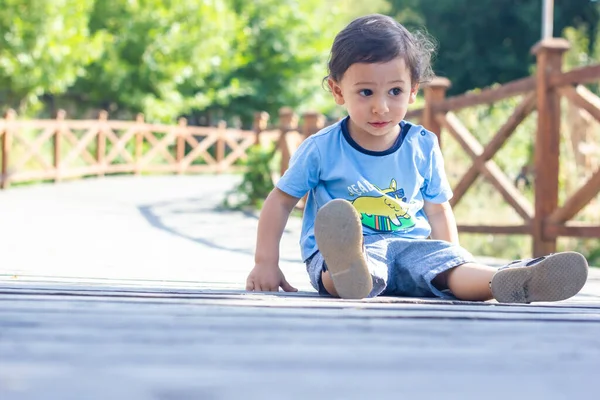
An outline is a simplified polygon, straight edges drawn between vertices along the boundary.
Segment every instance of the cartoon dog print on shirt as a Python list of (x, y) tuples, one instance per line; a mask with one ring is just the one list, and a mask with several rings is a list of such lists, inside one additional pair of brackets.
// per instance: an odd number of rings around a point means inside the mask
[[(380, 232), (386, 232), (407, 231), (411, 229), (415, 226), (415, 221), (409, 213), (409, 204), (407, 204), (403, 189), (398, 190), (396, 181), (392, 178), (389, 188), (384, 189), (380, 189), (365, 182), (369, 188), (374, 188), (377, 192), (378, 196), (373, 196), (361, 195), (353, 200), (349, 200), (354, 206), (361, 216), (361, 221), (363, 225)], [(358, 195), (359, 191), (349, 188), (350, 195)], [(365, 187), (362, 184), (358, 187)]]

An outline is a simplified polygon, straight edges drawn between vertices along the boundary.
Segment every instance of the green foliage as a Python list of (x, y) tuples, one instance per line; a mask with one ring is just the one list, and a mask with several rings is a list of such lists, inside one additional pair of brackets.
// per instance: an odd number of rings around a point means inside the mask
[[(98, 108), (109, 109), (113, 116), (129, 118), (139, 111), (145, 113), (147, 120), (171, 122), (182, 115), (206, 122), (240, 116), (243, 126), (249, 126), (253, 112), (264, 110), (274, 115), (281, 106), (290, 106), (301, 112), (309, 108), (329, 113), (335, 108), (321, 85), (330, 46), (336, 33), (351, 19), (368, 13), (381, 12), (396, 16), (411, 28), (425, 26), (441, 43), (435, 71), (452, 79), (452, 93), (527, 76), (533, 61), (529, 49), (540, 37), (541, 1), (503, 0), (500, 8), (498, 0), (338, 0), (325, 2), (320, 0), (58, 0), (51, 2), (40, 0), (0, 0), (0, 102), (32, 114), (41, 99), (47, 102), (51, 111), (56, 103), (71, 109), (73, 117)], [(599, 4), (586, 0), (556, 0), (555, 32), (573, 26), (564, 34), (575, 40), (580, 53), (577, 65), (597, 47)]]
[(328, 52), (334, 36), (359, 10), (372, 12), (386, 3), (380, 0), (364, 5), (358, 0), (340, 0), (332, 3), (319, 0), (62, 0), (51, 2), (40, 0), (0, 0), (0, 88), (0, 101), (24, 108), (45, 99), (50, 109), (57, 105), (71, 109), (70, 115), (76, 116), (98, 108), (109, 109), (114, 117), (129, 118), (142, 111), (148, 120), (170, 122), (181, 116), (227, 119), (233, 116), (241, 117), (245, 126), (249, 125), (254, 111), (267, 111), (274, 115), (281, 106), (292, 106), (299, 112), (315, 107), (322, 111), (330, 106), (327, 94), (321, 87), (321, 78), (325, 75)]
[[(475, 88), (488, 86), (497, 83), (503, 83), (529, 75), (534, 58), (530, 53), (531, 48), (541, 39), (541, 28), (542, 1), (505, 0), (390, 0), (391, 8), (390, 15), (394, 15), (409, 28), (425, 28), (439, 41), (439, 49), (434, 68), (438, 75), (448, 77), (452, 82), (451, 94), (460, 93)], [(555, 10), (554, 29), (558, 36), (566, 26), (585, 26), (594, 38), (600, 18), (600, 4), (587, 0), (554, 0)]]
[(210, 93), (198, 90), (204, 86), (205, 78), (214, 71), (226, 67), (229, 62), (227, 49), (235, 34), (235, 16), (227, 7), (225, 0), (200, 1), (196, 0), (104, 0), (95, 2), (90, 21), (91, 32), (102, 32), (105, 39), (102, 57), (90, 66), (71, 91), (78, 96), (98, 105), (113, 105), (113, 110), (122, 108), (132, 112), (144, 112), (148, 120), (168, 121), (195, 108), (205, 108), (214, 100)]
[(29, 111), (29, 107), (37, 105), (41, 95), (63, 93), (78, 77), (84, 74), (86, 67), (100, 56), (103, 38), (102, 33), (90, 33), (88, 26), (90, 11), (94, 4), (94, 0), (56, 0), (51, 2), (44, 0), (0, 0), (0, 67), (0, 102), (17, 109), (22, 113)]
[(224, 201), (224, 206), (227, 208), (239, 209), (244, 208), (250, 208), (254, 209), (262, 207), (263, 202), (274, 187), (271, 165), (276, 153), (276, 147), (272, 144), (268, 147), (264, 147), (260, 145), (254, 145), (248, 149), (247, 169), (243, 176), (242, 182), (233, 191), (229, 193)]
[(251, 2), (243, 0), (229, 0), (238, 18), (235, 38), (230, 51), (233, 60), (230, 71), (219, 71), (212, 76), (211, 86), (221, 88), (212, 107), (224, 109), (228, 115), (240, 115), (246, 124), (250, 122), (255, 111), (264, 110), (275, 116), (280, 107), (285, 106), (294, 107), (298, 113), (316, 103), (321, 103), (326, 93), (321, 87), (321, 78), (326, 75), (326, 63), (328, 54), (334, 35), (347, 22), (340, 8), (319, 0), (256, 0)]

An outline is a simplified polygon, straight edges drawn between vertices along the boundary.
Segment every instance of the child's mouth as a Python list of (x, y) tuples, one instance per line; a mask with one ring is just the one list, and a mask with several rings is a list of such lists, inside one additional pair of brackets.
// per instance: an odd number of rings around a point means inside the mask
[(388, 122), (369, 122), (369, 126), (370, 125), (376, 128), (381, 128), (386, 126), (390, 123)]

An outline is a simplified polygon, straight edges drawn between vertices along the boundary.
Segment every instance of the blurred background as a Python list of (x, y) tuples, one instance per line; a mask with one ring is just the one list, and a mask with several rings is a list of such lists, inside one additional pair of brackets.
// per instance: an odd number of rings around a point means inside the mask
[[(0, 0), (0, 112), (13, 107), (20, 118), (55, 118), (58, 110), (63, 108), (71, 119), (97, 118), (100, 110), (107, 110), (111, 119), (133, 120), (141, 112), (147, 121), (174, 124), (183, 116), (189, 125), (214, 126), (223, 120), (231, 127), (251, 129), (255, 112), (266, 111), (271, 115), (270, 123), (277, 124), (278, 110), (287, 106), (299, 115), (314, 110), (334, 121), (342, 115), (322, 85), (331, 44), (337, 32), (355, 17), (370, 13), (383, 13), (395, 18), (412, 30), (426, 30), (439, 44), (434, 64), (435, 72), (451, 81), (448, 97), (523, 78), (535, 72), (535, 58), (530, 51), (542, 35), (542, 0)], [(564, 110), (561, 151), (561, 202), (600, 166), (600, 130), (597, 123), (586, 114), (567, 106)], [(600, 3), (592, 0), (554, 0), (553, 36), (566, 38), (572, 46), (565, 56), (564, 70), (600, 62)], [(519, 223), (519, 218), (490, 184), (481, 178), (454, 210), (462, 223)], [(522, 123), (494, 160), (510, 178), (514, 179), (525, 196), (533, 200), (533, 190), (524, 171), (532, 164), (536, 119), (534, 112)], [(458, 112), (460, 119), (481, 143), (487, 143), (523, 99), (517, 97), (486, 105), (475, 106)], [(529, 253), (532, 244), (528, 235), (479, 235), (461, 234), (461, 243), (476, 254), (516, 259)], [(472, 162), (452, 139), (442, 141), (449, 179), (454, 186)], [(600, 264), (600, 244), (598, 239), (560, 238), (559, 249), (579, 249), (595, 264)], [(598, 195), (575, 219), (600, 224), (600, 200)], [(589, 84), (588, 89), (598, 94), (598, 84)], [(421, 98), (414, 107), (423, 106)]]
[[(328, 52), (336, 33), (354, 17), (377, 12), (392, 16), (411, 29), (425, 29), (438, 41), (439, 49), (435, 62), (436, 73), (452, 80), (450, 95), (530, 75), (534, 61), (529, 49), (540, 39), (542, 0), (99, 0), (0, 0), (0, 106), (13, 108), (22, 116), (50, 117), (61, 107), (72, 117), (96, 116), (98, 108), (109, 110), (111, 118), (132, 119), (138, 111), (144, 113), (147, 121), (174, 122), (181, 116), (189, 117), (189, 124), (210, 125), (223, 120), (250, 128), (254, 111), (266, 111), (275, 116), (279, 107), (288, 106), (300, 112), (308, 108), (329, 115), (338, 112), (320, 82), (325, 75)], [(582, 65), (600, 57), (598, 30), (600, 4), (589, 0), (555, 0), (554, 35), (568, 38), (573, 45), (568, 65)]]

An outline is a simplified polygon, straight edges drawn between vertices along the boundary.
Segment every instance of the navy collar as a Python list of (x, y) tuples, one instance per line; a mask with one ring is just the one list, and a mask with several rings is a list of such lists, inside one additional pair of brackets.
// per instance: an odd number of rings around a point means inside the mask
[(341, 125), (342, 134), (346, 140), (352, 147), (358, 151), (367, 155), (374, 156), (383, 156), (391, 154), (397, 151), (401, 146), (409, 130), (410, 130), (411, 124), (402, 120), (400, 123), (401, 128), (400, 133), (397, 138), (393, 145), (389, 149), (382, 151), (374, 151), (368, 150), (360, 146), (350, 135), (348, 128), (348, 122), (351, 118), (348, 116), (342, 120)]

